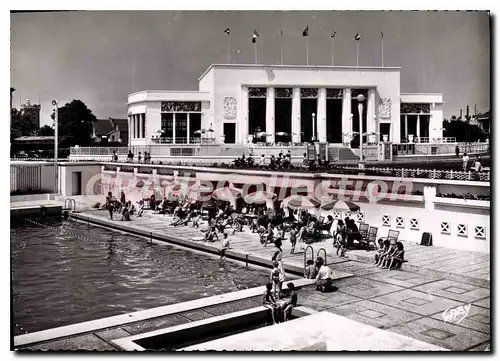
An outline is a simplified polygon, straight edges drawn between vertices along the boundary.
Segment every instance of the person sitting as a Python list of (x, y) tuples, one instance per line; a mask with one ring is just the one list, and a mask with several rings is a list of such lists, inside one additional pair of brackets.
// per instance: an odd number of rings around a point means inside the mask
[(285, 322), (289, 319), (292, 313), (292, 309), (297, 306), (298, 301), (298, 297), (295, 288), (294, 284), (290, 281), (287, 285), (287, 286), (289, 293), (289, 300), (286, 301), (283, 306), (283, 318)]
[(219, 240), (215, 227), (210, 227), (208, 231), (206, 232), (205, 236), (205, 240), (207, 243), (210, 242), (214, 242), (216, 237), (217, 240)]
[(378, 264), (379, 261), (381, 256), (386, 252), (389, 250), (390, 244), (389, 240), (385, 240), (381, 238), (379, 238), (377, 242), (377, 252), (374, 257), (375, 257), (375, 261), (374, 264)]
[(266, 286), (265, 290), (263, 294), (263, 305), (271, 310), (271, 313), (273, 324), (276, 324), (276, 319), (275, 314), (277, 311), (277, 304), (272, 292), (273, 283), (269, 282), (266, 285)]
[(349, 219), (349, 223), (346, 223), (347, 235), (347, 248), (350, 249), (354, 248), (354, 241), (361, 241), (361, 235), (358, 228), (353, 219)]
[(318, 259), (316, 263), (316, 266), (320, 268), (319, 269), (316, 279), (315, 286), (316, 284), (316, 290), (318, 290), (322, 292), (324, 292), (330, 288), (332, 284), (332, 273), (330, 268), (326, 265), (324, 265), (324, 261), (319, 259)]
[(281, 224), (273, 228), (273, 236), (274, 240), (283, 240), (285, 237), (285, 232), (283, 227)]
[(309, 279), (314, 279), (316, 278), (318, 269), (316, 268), (313, 260), (307, 260), (306, 262), (306, 266), (304, 272), (304, 278)]
[(126, 204), (130, 215), (134, 215), (135, 211), (136, 213), (136, 209), (135, 207), (132, 203), (131, 201), (127, 201)]
[(390, 244), (386, 252), (382, 253), (377, 264), (376, 263), (377, 267), (381, 268), (385, 267), (388, 262), (390, 259), (390, 258), (397, 250), (395, 243), (391, 243), (393, 244)]
[(241, 211), (241, 214), (246, 215), (248, 211), (246, 206), (244, 206)]
[(399, 241), (395, 244), (397, 249), (390, 258), (390, 260), (387, 267), (384, 267), (389, 270), (393, 269), (397, 269), (401, 267), (403, 262), (404, 262), (404, 248), (403, 243)]
[(196, 212), (193, 218), (192, 219), (192, 227), (195, 228), (199, 228), (199, 224), (201, 220), (201, 212)]
[(156, 210), (156, 205), (157, 207), (155, 196), (153, 193), (150, 198), (150, 209), (154, 211)]
[(261, 243), (263, 243), (265, 247), (269, 243), (273, 243), (274, 241), (273, 226), (270, 222), (268, 225), (267, 231), (266, 229), (265, 232), (261, 233), (260, 238), (261, 236)]
[(145, 201), (141, 200), (138, 202), (139, 208), (138, 206), (137, 217), (142, 217), (142, 216), (144, 209), (144, 202)]

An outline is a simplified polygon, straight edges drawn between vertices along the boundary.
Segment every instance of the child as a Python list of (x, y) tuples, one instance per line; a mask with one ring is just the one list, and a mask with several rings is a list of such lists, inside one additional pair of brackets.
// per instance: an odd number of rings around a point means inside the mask
[(227, 233), (224, 233), (223, 236), (222, 243), (221, 241), (222, 246), (218, 251), (220, 258), (221, 259), (225, 258), (225, 253), (228, 248), (230, 248), (230, 246)]
[(275, 315), (277, 305), (272, 293), (272, 286), (273, 286), (271, 282), (270, 282), (266, 284), (266, 288), (263, 294), (263, 305), (271, 310), (271, 312), (273, 324), (276, 324)]
[(313, 260), (309, 260), (306, 262), (306, 266), (304, 274), (304, 278), (308, 279), (312, 279), (316, 278), (317, 274), (317, 270), (314, 264), (314, 262)]
[(284, 321), (287, 321), (288, 319), (291, 315), (292, 309), (297, 306), (298, 298), (294, 285), (291, 281), (287, 285), (289, 292), (290, 298), (283, 306), (283, 315)]
[(277, 261), (273, 261), (273, 268), (271, 272), (271, 280), (273, 287), (273, 294), (277, 300), (280, 299), (281, 295), (280, 278), (281, 280), (281, 269), (279, 268), (279, 264)]
[(137, 217), (142, 217), (142, 216), (144, 209), (144, 201), (142, 200), (140, 200), (138, 204), (139, 204), (138, 212), (137, 213)]
[(377, 264), (382, 254), (386, 252), (388, 249), (390, 244), (387, 240), (385, 241), (381, 238), (379, 238), (377, 242), (378, 244), (377, 250), (377, 254), (375, 254), (375, 260), (374, 264)]
[(390, 257), (390, 261), (388, 267), (385, 268), (390, 269), (395, 269), (400, 268), (404, 260), (404, 247), (402, 243), (398, 241), (396, 244), (397, 251)]
[(379, 268), (383, 268), (387, 267), (391, 257), (392, 257), (397, 250), (396, 244), (391, 244), (387, 252), (384, 252), (381, 256), (377, 265)]

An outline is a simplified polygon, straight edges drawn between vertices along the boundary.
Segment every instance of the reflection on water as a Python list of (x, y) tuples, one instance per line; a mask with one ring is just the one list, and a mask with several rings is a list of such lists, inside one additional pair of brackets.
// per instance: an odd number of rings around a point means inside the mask
[(151, 245), (131, 235), (68, 221), (51, 224), (61, 229), (45, 228), (26, 223), (12, 225), (11, 234), (12, 275), (13, 283), (14, 330), (16, 334), (35, 331), (166, 305), (262, 285), (267, 281), (267, 273), (215, 258), (166, 245)]

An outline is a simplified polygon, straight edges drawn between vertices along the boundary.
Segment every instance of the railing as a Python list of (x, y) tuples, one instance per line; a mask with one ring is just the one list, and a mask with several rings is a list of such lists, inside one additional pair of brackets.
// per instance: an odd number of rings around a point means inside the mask
[(489, 144), (484, 142), (470, 143), (458, 142), (460, 143), (420, 143), (416, 142), (414, 143), (395, 143), (392, 145), (393, 149), (393, 155), (448, 155), (455, 154), (456, 148), (458, 145), (460, 153), (466, 152), (470, 153), (487, 152)]
[[(174, 142), (174, 138), (172, 137), (163, 137), (159, 138), (152, 138), (151, 141), (154, 144), (214, 144), (216, 143), (216, 138), (211, 138), (205, 137), (201, 138), (197, 137), (196, 138), (178, 137), (175, 138), (175, 143)], [(188, 143), (188, 139), (189, 139), (189, 143)]]
[[(416, 169), (394, 168), (366, 167), (363, 172), (367, 175), (399, 177), (406, 178), (416, 178), (439, 179), (451, 180), (470, 181), (490, 181), (490, 171), (477, 173), (469, 171), (465, 172), (464, 171), (427, 169)], [(340, 168), (343, 170), (355, 174), (359, 173), (359, 168), (350, 166)]]

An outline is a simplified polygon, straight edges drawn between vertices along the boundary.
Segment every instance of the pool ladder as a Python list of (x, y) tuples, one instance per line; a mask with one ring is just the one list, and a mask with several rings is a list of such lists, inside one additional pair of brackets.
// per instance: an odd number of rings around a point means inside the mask
[(72, 198), (66, 198), (64, 204), (64, 210), (75, 211), (76, 211), (76, 201)]
[[(309, 245), (306, 248), (304, 251), (304, 271), (306, 268), (306, 264), (308, 260), (307, 258), (309, 249), (311, 250), (311, 256), (310, 261), (311, 259), (314, 263), (314, 251), (313, 247)], [(325, 266), (327, 263), (327, 254), (325, 249), (324, 248), (320, 248), (317, 253), (316, 256), (317, 258), (320, 257), (321, 252), (323, 252), (324, 257), (323, 257)]]

